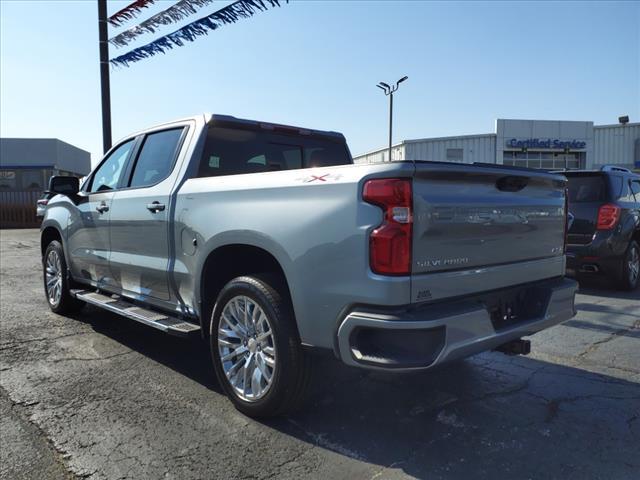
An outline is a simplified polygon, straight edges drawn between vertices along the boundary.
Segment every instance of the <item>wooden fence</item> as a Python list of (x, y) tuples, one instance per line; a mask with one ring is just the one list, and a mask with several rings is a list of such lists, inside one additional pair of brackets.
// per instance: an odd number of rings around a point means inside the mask
[(36, 217), (36, 202), (42, 196), (42, 192), (36, 191), (0, 191), (0, 228), (32, 228), (40, 226), (41, 220)]

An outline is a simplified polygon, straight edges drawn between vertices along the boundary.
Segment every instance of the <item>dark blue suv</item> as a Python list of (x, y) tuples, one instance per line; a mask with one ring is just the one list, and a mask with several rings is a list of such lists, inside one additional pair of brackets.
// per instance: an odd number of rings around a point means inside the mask
[(640, 276), (640, 175), (619, 167), (605, 166), (599, 171), (568, 171), (563, 174), (568, 178), (569, 198), (569, 211), (573, 216), (573, 222), (568, 232), (567, 259), (567, 274), (578, 277), (603, 276), (610, 280), (614, 286), (627, 290), (632, 290), (638, 287)]

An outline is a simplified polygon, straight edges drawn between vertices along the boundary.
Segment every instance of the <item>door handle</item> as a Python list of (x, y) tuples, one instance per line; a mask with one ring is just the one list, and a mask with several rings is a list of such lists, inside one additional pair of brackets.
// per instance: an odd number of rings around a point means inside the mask
[(109, 206), (108, 206), (104, 203), (102, 203), (96, 207), (96, 211), (97, 211), (102, 214), (103, 213), (107, 212), (109, 210)]
[(153, 213), (156, 213), (160, 211), (164, 211), (165, 209), (165, 205), (158, 202), (159, 201), (154, 201), (153, 203), (147, 204), (146, 208)]

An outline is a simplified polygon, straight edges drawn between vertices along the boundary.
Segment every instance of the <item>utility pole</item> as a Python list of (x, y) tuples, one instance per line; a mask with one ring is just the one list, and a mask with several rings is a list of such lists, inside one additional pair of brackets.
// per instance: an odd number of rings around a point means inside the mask
[(111, 121), (110, 96), (109, 56), (108, 45), (107, 0), (97, 0), (98, 6), (99, 36), (100, 72), (101, 90), (102, 118), (103, 144), (104, 154), (111, 148), (112, 144)]
[(388, 154), (388, 161), (392, 161), (392, 135), (393, 113), (393, 93), (397, 91), (399, 84), (408, 79), (408, 77), (404, 76), (396, 82), (393, 87), (383, 82), (379, 82), (376, 86), (384, 91), (385, 95), (389, 97), (389, 131)]

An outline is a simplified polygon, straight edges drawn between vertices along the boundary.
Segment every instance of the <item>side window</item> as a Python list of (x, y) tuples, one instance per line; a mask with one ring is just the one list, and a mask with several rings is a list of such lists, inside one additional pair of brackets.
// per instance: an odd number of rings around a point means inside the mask
[(613, 201), (620, 199), (624, 194), (624, 183), (623, 178), (615, 175), (608, 175), (609, 181), (609, 195)]
[(97, 192), (115, 189), (118, 185), (119, 180), (128, 157), (134, 144), (134, 140), (132, 139), (123, 144), (113, 151), (110, 155), (95, 172), (92, 178), (91, 183), (88, 189), (89, 192)]
[(143, 187), (153, 185), (165, 179), (170, 173), (174, 164), (180, 139), (184, 128), (179, 128), (147, 134), (137, 159), (130, 184), (131, 187)]
[(617, 200), (625, 202), (632, 201), (632, 195), (630, 187), (630, 182), (624, 177), (618, 177), (621, 183), (621, 187), (619, 191), (620, 192), (618, 196), (615, 196)]
[(265, 166), (267, 165), (267, 161), (265, 156), (266, 155), (263, 154), (255, 156), (247, 161), (248, 164), (253, 164)]
[(634, 194), (636, 202), (640, 202), (640, 180), (635, 180), (631, 182), (631, 189), (633, 194)]

